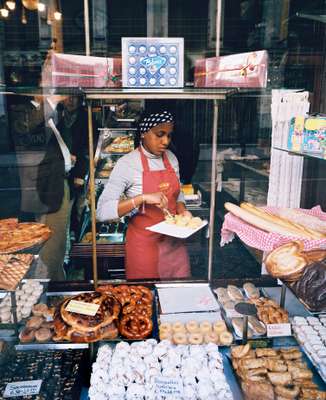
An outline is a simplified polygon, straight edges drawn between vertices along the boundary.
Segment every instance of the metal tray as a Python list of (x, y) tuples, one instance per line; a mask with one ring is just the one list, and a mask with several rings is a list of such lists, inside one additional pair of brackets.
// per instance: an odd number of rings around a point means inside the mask
[[(78, 343), (65, 341), (61, 342), (50, 341), (43, 343), (35, 341), (36, 342), (24, 343), (18, 343), (16, 346), (17, 349), (22, 350), (38, 350), (61, 349), (73, 349), (86, 348), (93, 344), (97, 342), (87, 343)], [(46, 298), (42, 301), (51, 306), (58, 303), (58, 301), (54, 301), (54, 299), (59, 297), (64, 298), (62, 297), (72, 296), (84, 293), (88, 293), (92, 291), (75, 291), (71, 292), (50, 292), (45, 294)], [(152, 305), (153, 315), (152, 314), (153, 327), (151, 336), (148, 338), (158, 338), (158, 332), (156, 300), (156, 291), (152, 289), (153, 297), (153, 301)], [(143, 339), (134, 339), (136, 340), (127, 339), (119, 335), (117, 338), (108, 340), (99, 340), (98, 342), (103, 342), (116, 343), (122, 341), (130, 342), (139, 341)]]
[[(232, 320), (233, 317), (229, 317), (225, 309), (218, 299), (218, 298), (215, 292), (214, 293), (220, 306), (223, 317), (229, 329), (233, 334), (235, 340), (237, 341), (241, 341), (243, 337), (238, 336), (236, 333), (231, 320)], [(255, 333), (252, 337), (248, 337), (248, 340), (255, 339), (271, 339), (266, 335), (268, 334), (260, 335), (256, 335)], [(263, 288), (258, 288), (260, 292), (261, 296), (261, 297), (270, 298), (270, 296), (265, 292)], [(239, 288), (244, 296), (244, 301), (248, 301), (249, 299), (246, 294), (243, 288)], [(258, 317), (256, 317), (258, 320), (266, 326), (262, 321), (260, 321)], [(239, 318), (241, 317), (239, 314)]]
[[(326, 383), (326, 372), (321, 369), (319, 364), (314, 361), (310, 354), (306, 349), (304, 344), (299, 340), (297, 335), (293, 330), (293, 335), (298, 343), (302, 351), (310, 361), (311, 363), (315, 368), (318, 372), (321, 378), (323, 379), (324, 383)], [(291, 324), (292, 326), (292, 321)]]
[(326, 309), (321, 311), (317, 311), (313, 310), (298, 296), (297, 296), (296, 292), (292, 289), (290, 285), (289, 285), (284, 281), (282, 279), (282, 284), (293, 293), (293, 294), (304, 307), (310, 314), (314, 316), (317, 315), (324, 313), (326, 313)]
[[(326, 391), (326, 387), (325, 383), (321, 378), (318, 372), (315, 367), (311, 362), (309, 358), (307, 357), (305, 352), (301, 351), (300, 346), (294, 345), (295, 346), (289, 345), (279, 345), (281, 346), (276, 346), (268, 347), (277, 350), (281, 348), (291, 348), (298, 347), (302, 354), (302, 360), (307, 363), (308, 368), (312, 371), (313, 375), (312, 381), (313, 380), (317, 385), (319, 390)], [(229, 366), (228, 369), (230, 369), (235, 380), (237, 385), (237, 387), (241, 394), (241, 397), (233, 397), (236, 399), (244, 399), (244, 397), (243, 393), (241, 389), (241, 381), (239, 377), (234, 369), (232, 364), (232, 360), (230, 352), (230, 349), (226, 349), (225, 351), (226, 365), (228, 362)]]

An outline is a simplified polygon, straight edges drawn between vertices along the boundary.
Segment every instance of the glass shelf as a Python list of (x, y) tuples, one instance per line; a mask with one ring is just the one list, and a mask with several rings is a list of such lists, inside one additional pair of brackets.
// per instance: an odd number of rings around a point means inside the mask
[(302, 151), (302, 152), (295, 151), (278, 147), (273, 147), (274, 149), (290, 153), (291, 154), (297, 155), (305, 157), (317, 159), (326, 161), (326, 154), (324, 155), (311, 153), (305, 152)]
[(198, 88), (162, 89), (133, 89), (114, 88), (110, 89), (84, 89), (84, 92), (87, 99), (119, 99), (117, 98), (125, 99), (190, 99), (225, 100), (228, 96), (237, 92), (237, 89), (202, 89)]

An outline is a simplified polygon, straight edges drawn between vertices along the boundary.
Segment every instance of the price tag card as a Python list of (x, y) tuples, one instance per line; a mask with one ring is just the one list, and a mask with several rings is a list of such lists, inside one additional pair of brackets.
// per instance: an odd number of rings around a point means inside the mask
[(39, 394), (42, 382), (42, 380), (30, 380), (32, 381), (28, 381), (12, 382), (7, 384), (4, 392), (3, 395), (4, 398), (14, 397), (27, 396), (35, 395)]
[(183, 387), (182, 380), (179, 378), (173, 378), (161, 376), (157, 376), (156, 378), (155, 376), (156, 394), (157, 392), (159, 398), (170, 398), (168, 397), (177, 398), (182, 398), (183, 396)]
[(72, 300), (66, 305), (66, 310), (70, 312), (77, 313), (90, 316), (95, 316), (100, 306), (99, 304), (88, 303), (80, 301)]
[(272, 337), (287, 336), (291, 336), (291, 324), (289, 323), (280, 323), (278, 324), (266, 324), (267, 330), (267, 337)]

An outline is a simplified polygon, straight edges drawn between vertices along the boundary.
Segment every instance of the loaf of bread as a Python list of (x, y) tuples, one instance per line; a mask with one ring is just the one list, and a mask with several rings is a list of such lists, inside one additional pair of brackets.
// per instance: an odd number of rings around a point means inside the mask
[(225, 203), (225, 208), (233, 214), (248, 223), (267, 232), (276, 233), (285, 236), (289, 236), (313, 240), (324, 239), (326, 236), (322, 233), (306, 227), (297, 223), (295, 223), (268, 212), (249, 203), (242, 203), (239, 208), (237, 205), (230, 203)]
[(306, 228), (314, 230), (326, 235), (326, 222), (315, 216), (309, 215), (302, 212), (298, 210), (286, 208), (279, 208), (276, 212), (278, 216), (286, 219), (294, 223), (300, 224)]
[(294, 224), (290, 223), (284, 223), (284, 221), (277, 217), (269, 214), (266, 212), (253, 206), (249, 208), (241, 204), (241, 208), (234, 204), (227, 202), (224, 207), (229, 211), (236, 216), (240, 218), (244, 221), (254, 226), (267, 232), (276, 233), (284, 236), (288, 236), (304, 238), (309, 239), (315, 239), (312, 234), (304, 229), (298, 229)]

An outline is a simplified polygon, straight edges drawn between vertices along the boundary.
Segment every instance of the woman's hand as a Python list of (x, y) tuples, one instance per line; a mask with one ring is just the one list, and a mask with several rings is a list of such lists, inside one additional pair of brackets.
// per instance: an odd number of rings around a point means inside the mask
[(180, 215), (184, 216), (185, 217), (191, 218), (193, 217), (191, 212), (187, 211), (189, 210), (184, 210)]
[(156, 192), (158, 193), (145, 194), (144, 193), (143, 198), (146, 204), (151, 204), (156, 206), (160, 208), (167, 208), (168, 206), (168, 200), (166, 196), (161, 192)]

